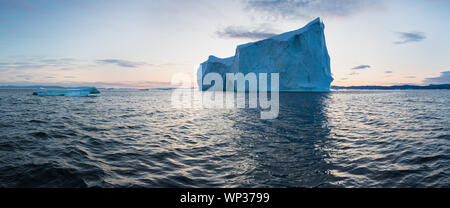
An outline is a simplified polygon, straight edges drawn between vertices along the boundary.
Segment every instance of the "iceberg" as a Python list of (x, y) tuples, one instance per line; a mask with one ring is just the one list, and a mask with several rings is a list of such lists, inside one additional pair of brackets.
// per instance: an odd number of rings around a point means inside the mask
[(90, 88), (87, 88), (74, 90), (60, 91), (41, 91), (33, 92), (33, 95), (42, 96), (61, 96), (80, 97), (85, 97), (90, 95), (91, 94), (100, 94), (100, 92), (94, 87)]
[[(284, 33), (267, 39), (240, 45), (236, 49), (235, 56), (223, 59), (213, 56), (209, 56), (208, 60), (202, 63), (197, 72), (197, 80), (200, 90), (206, 90), (211, 86), (203, 85), (203, 79), (205, 75), (212, 72), (217, 73), (225, 80), (226, 73), (242, 73), (245, 75), (249, 73), (279, 73), (279, 90), (296, 92), (305, 91), (317, 92), (330, 91), (330, 85), (333, 80), (330, 67), (330, 59), (326, 44), (324, 32), (324, 25), (319, 17), (298, 30)], [(226, 80), (223, 84), (226, 90)]]

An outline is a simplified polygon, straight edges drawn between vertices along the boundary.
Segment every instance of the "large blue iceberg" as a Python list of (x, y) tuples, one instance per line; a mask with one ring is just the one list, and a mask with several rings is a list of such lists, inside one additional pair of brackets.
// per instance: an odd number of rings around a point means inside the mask
[(42, 96), (62, 96), (79, 97), (83, 97), (88, 96), (91, 94), (100, 94), (100, 92), (94, 87), (90, 88), (87, 88), (74, 90), (58, 91), (41, 91), (33, 92), (33, 95)]
[(302, 28), (297, 30), (285, 33), (260, 41), (239, 45), (236, 50), (235, 56), (223, 59), (211, 56), (206, 61), (201, 64), (197, 73), (199, 88), (205, 91), (209, 86), (204, 86), (202, 81), (205, 75), (212, 72), (220, 74), (225, 81), (225, 73), (243, 73), (244, 75), (252, 72), (257, 73), (279, 73), (279, 91), (330, 91), (330, 85), (333, 80), (330, 67), (330, 59), (326, 44), (324, 32), (324, 25), (319, 17)]

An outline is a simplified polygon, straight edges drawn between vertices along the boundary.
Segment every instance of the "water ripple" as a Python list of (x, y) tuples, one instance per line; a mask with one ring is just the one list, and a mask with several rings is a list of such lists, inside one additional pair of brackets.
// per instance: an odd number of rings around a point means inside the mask
[(280, 116), (273, 120), (260, 120), (258, 111), (251, 109), (175, 109), (170, 107), (170, 91), (127, 92), (102, 92), (101, 96), (84, 98), (30, 96), (31, 90), (0, 90), (0, 187), (7, 187), (450, 187), (450, 91), (347, 91), (328, 93), (280, 93)]

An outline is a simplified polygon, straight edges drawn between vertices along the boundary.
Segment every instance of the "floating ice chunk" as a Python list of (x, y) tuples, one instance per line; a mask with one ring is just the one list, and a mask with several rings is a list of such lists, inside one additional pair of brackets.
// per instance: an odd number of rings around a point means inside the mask
[(88, 88), (75, 90), (59, 91), (41, 91), (33, 92), (33, 95), (44, 96), (61, 96), (80, 97), (85, 97), (90, 95), (91, 94), (100, 94), (100, 92), (94, 87), (92, 88)]

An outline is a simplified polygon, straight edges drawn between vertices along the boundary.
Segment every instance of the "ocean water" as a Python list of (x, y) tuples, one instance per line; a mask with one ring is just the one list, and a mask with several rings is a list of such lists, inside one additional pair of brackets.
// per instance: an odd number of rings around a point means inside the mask
[(171, 91), (126, 92), (106, 91), (95, 97), (43, 97), (31, 96), (31, 90), (0, 90), (0, 187), (450, 187), (450, 90), (360, 91), (343, 91), (327, 93), (280, 93), (280, 116), (274, 120), (261, 120), (256, 109), (176, 109), (170, 106)]

